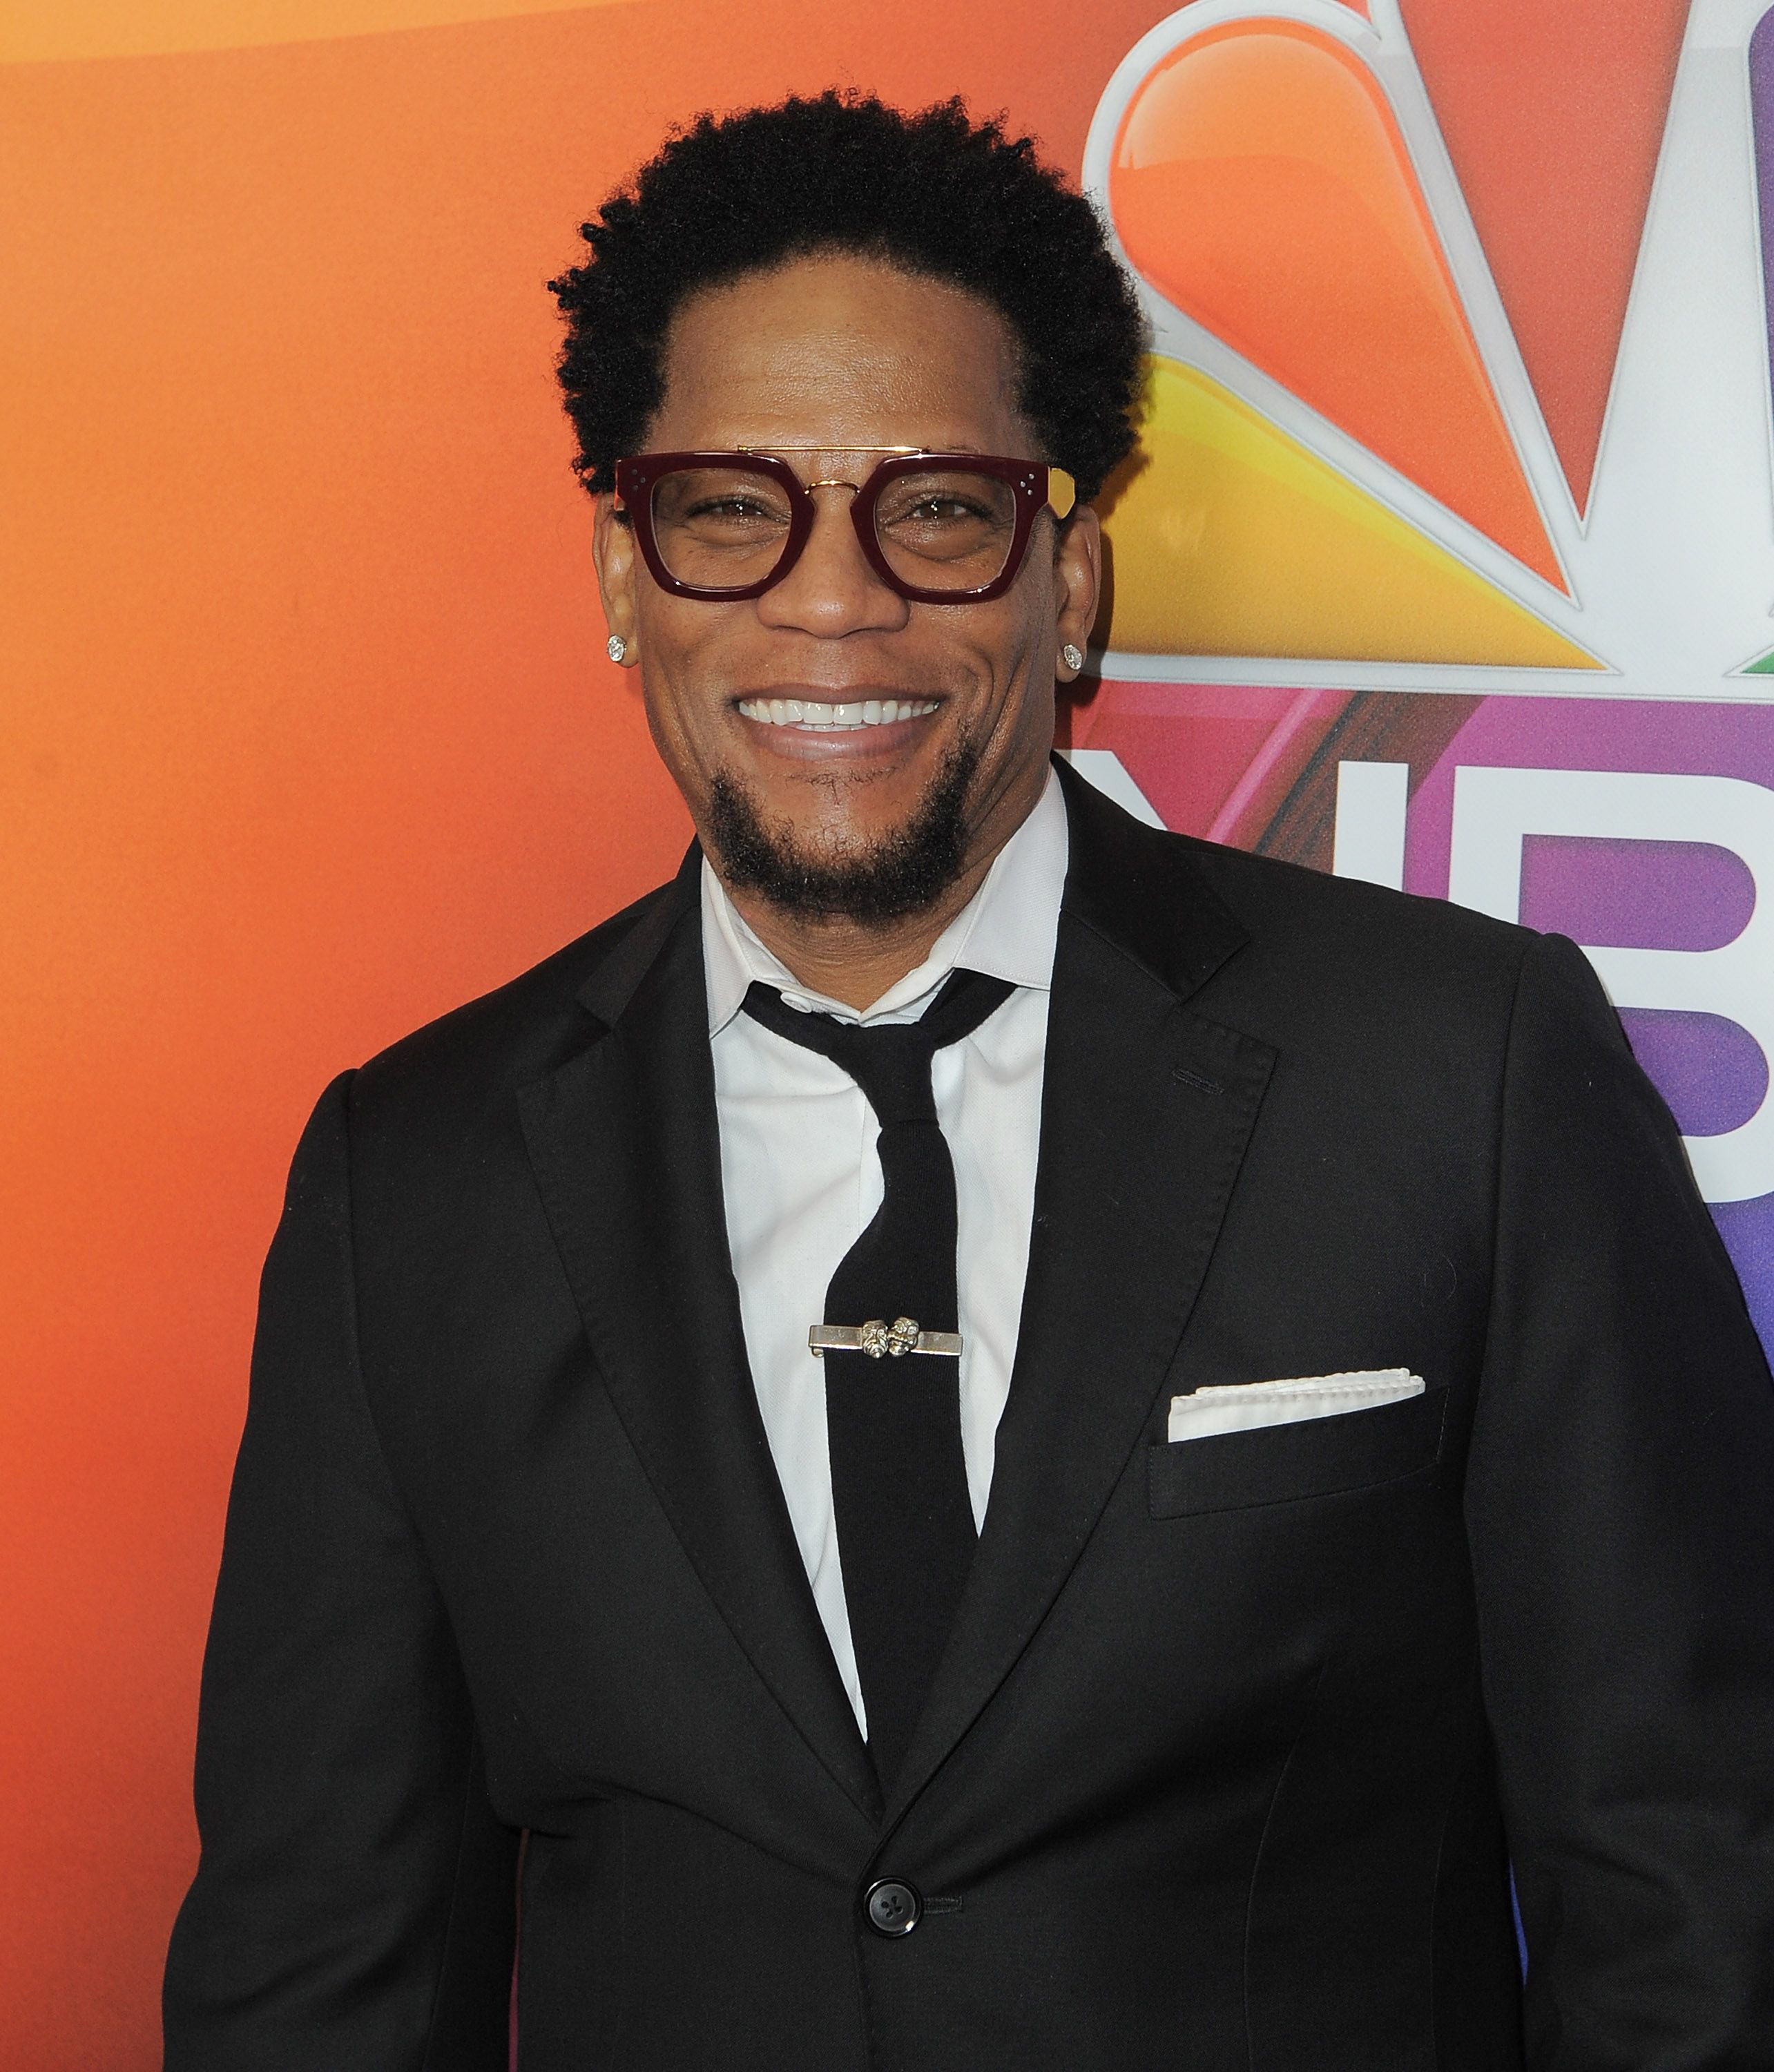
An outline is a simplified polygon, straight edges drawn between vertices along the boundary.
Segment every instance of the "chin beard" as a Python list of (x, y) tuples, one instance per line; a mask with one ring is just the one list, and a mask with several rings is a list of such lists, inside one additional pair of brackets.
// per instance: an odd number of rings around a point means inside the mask
[(845, 853), (818, 852), (799, 844), (787, 820), (766, 824), (749, 788), (722, 771), (711, 783), (708, 806), (708, 837), (728, 887), (755, 891), (778, 913), (805, 919), (842, 919), (878, 927), (930, 908), (963, 874), (967, 844), (964, 802), (979, 762), (978, 749), (965, 742), (951, 749), (929, 791), (906, 823), (869, 846)]

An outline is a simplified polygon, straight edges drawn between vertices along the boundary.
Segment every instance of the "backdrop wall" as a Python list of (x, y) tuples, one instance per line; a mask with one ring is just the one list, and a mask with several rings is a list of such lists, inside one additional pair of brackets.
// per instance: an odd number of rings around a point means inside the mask
[(551, 385), (556, 331), (543, 281), (573, 254), (578, 218), (686, 114), (853, 80), (911, 104), (957, 91), (1028, 129), (1101, 200), (1146, 291), (1155, 346), (1144, 454), (1107, 499), (1114, 595), (1095, 672), (1061, 729), (1087, 773), (1154, 820), (1571, 932), (1590, 949), (1673, 1107), (1764, 1328), (1774, 1327), (1774, 486), (1760, 187), (1774, 216), (1774, 23), (1763, 0), (1197, 0), (1175, 14), (1151, 0), (766, 0), (743, 10), (700, 0), (22, 0), (0, 29), (0, 331), (6, 458), (0, 989), (0, 2058), (48, 2072), (156, 2064), (155, 1983), (168, 1925), (195, 1855), (187, 1789), (199, 1659), (244, 1391), (257, 1272), (306, 1110), (335, 1071), (540, 956), (667, 873), (688, 832), (625, 677), (604, 662), (582, 498)]

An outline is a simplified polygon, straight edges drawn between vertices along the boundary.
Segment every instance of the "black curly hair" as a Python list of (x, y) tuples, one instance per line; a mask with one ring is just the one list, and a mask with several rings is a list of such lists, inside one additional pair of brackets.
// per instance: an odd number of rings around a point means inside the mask
[(1133, 290), (1090, 204), (1037, 160), (1031, 139), (1007, 138), (1001, 121), (971, 121), (959, 97), (909, 113), (868, 94), (833, 90), (719, 118), (705, 113), (679, 133), (581, 228), (590, 257), (548, 283), (568, 323), (559, 375), (580, 448), (575, 467), (590, 491), (613, 490), (616, 459), (639, 450), (662, 396), (661, 358), (672, 317), (693, 293), (820, 251), (856, 253), (968, 290), (1002, 314), (1019, 347), (1020, 405), (1048, 460), (1073, 475), (1081, 500), (1090, 499), (1131, 446), (1144, 328)]

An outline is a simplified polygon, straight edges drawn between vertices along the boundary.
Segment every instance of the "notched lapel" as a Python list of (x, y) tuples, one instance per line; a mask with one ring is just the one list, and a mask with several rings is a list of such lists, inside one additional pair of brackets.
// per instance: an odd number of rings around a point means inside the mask
[(879, 1814), (878, 1790), (806, 1578), (755, 1399), (725, 1235), (716, 1108), (694, 878), (688, 870), (581, 996), (610, 1030), (522, 1098), (524, 1129), (544, 1203), (611, 1402), (691, 1562), (741, 1647), (824, 1767), (871, 1823)]
[(992, 1494), (975, 1563), (942, 1664), (887, 1812), (889, 1826), (967, 1732), (1029, 1642), (1083, 1549), (1152, 1412), (1211, 1258), (1275, 1058), (1271, 1046), (1193, 1013), (1185, 1000), (1243, 944), (1244, 935), (1175, 844), (1159, 842), (1069, 783), (1073, 854), (1050, 1005), (1033, 1228), (1014, 1373), (997, 1439)]

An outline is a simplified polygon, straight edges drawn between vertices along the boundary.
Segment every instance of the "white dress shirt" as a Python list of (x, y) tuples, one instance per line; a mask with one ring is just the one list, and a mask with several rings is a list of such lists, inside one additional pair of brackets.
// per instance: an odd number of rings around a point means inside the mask
[(817, 1607), (863, 1733), (867, 1719), (847, 1617), (832, 1492), (823, 1363), (807, 1350), (808, 1327), (823, 1320), (827, 1287), (838, 1264), (875, 1214), (883, 1194), (874, 1113), (856, 1083), (835, 1062), (774, 1034), (740, 1009), (753, 980), (777, 988), (791, 1005), (862, 1024), (916, 1020), (956, 965), (1006, 980), (1017, 989), (971, 1035), (934, 1054), (934, 1103), (955, 1163), (957, 1198), (960, 1419), (974, 1520), (982, 1525), (991, 1487), (996, 1429), (1008, 1392), (1029, 1256), (1050, 985), (1069, 845), (1063, 797), (1052, 774), (1038, 804), (996, 857), (979, 892), (938, 938), (927, 959), (863, 1013), (803, 987), (745, 924), (705, 861), (701, 879), (703, 936), (727, 1227), (749, 1363), (766, 1433)]

